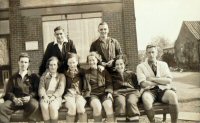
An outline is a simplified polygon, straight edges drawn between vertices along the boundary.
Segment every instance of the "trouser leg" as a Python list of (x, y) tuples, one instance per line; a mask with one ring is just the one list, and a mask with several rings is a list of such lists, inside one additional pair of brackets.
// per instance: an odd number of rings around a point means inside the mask
[(0, 123), (9, 123), (11, 115), (14, 111), (15, 107), (13, 102), (9, 100), (6, 101), (2, 104), (0, 106)]

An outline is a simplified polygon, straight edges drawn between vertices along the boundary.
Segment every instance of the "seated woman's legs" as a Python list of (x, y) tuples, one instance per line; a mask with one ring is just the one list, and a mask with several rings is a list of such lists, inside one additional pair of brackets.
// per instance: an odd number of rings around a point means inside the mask
[(90, 105), (91, 106), (93, 110), (93, 114), (94, 122), (101, 122), (102, 120), (102, 106), (100, 100), (97, 98), (91, 98)]
[(46, 122), (50, 120), (49, 109), (49, 104), (45, 102), (42, 100), (41, 99), (40, 104), (41, 110), (44, 122), (45, 121)]
[(139, 117), (140, 113), (137, 105), (139, 96), (139, 92), (138, 94), (136, 93), (131, 94), (127, 95), (126, 100), (126, 111), (127, 115), (126, 113), (128, 119), (132, 122), (132, 121), (139, 122)]
[(76, 110), (78, 114), (79, 123), (80, 122), (87, 122), (87, 114), (85, 108), (86, 100), (82, 97), (84, 96), (78, 95), (76, 97)]
[(119, 122), (125, 122), (126, 120), (126, 118), (125, 117), (121, 118), (123, 117), (118, 117), (118, 116), (127, 114), (126, 113), (126, 100), (125, 96), (121, 95), (118, 95), (114, 97), (114, 105), (115, 115), (118, 123)]
[(58, 111), (60, 107), (62, 102), (62, 98), (58, 98), (54, 100), (54, 101), (49, 104), (49, 112), (51, 120), (52, 123), (57, 123), (58, 121)]
[(76, 109), (75, 97), (67, 96), (66, 98), (65, 96), (66, 103), (65, 101), (65, 106), (68, 110), (66, 118), (66, 122), (74, 122), (75, 121)]
[(114, 118), (113, 105), (113, 103), (111, 99), (106, 99), (105, 102), (104, 100), (102, 104), (103, 106), (107, 116), (107, 122), (110, 122), (108, 123), (113, 122), (115, 121)]

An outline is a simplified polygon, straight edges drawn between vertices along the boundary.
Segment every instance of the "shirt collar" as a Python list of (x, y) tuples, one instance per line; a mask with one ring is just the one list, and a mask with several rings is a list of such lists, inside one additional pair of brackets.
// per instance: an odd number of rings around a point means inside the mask
[[(67, 43), (68, 41), (69, 40), (65, 37), (64, 36), (64, 40), (62, 44), (65, 42)], [(56, 38), (55, 37), (54, 44), (54, 45), (58, 44), (58, 42)]]
[[(27, 74), (29, 76), (33, 73), (28, 69), (25, 75)], [(20, 71), (18, 71), (18, 75), (20, 75)]]
[(148, 61), (147, 59), (148, 64), (151, 66), (153, 63), (156, 67), (157, 65), (157, 59), (155, 62), (151, 61)]
[[(112, 39), (109, 37), (108, 36), (106, 41), (110, 41)], [(99, 36), (99, 41), (103, 42), (104, 44), (104, 42)]]

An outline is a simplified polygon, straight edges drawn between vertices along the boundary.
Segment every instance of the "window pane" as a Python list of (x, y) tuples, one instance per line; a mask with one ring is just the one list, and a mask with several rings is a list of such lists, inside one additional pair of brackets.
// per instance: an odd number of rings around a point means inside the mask
[(5, 38), (0, 38), (0, 66), (5, 65), (9, 65), (9, 52), (7, 43), (7, 39)]
[(102, 17), (102, 13), (100, 12), (96, 12), (98, 13), (86, 13), (82, 14), (82, 18), (92, 18), (97, 17), (101, 18)]
[(90, 19), (82, 19), (72, 20), (68, 20), (69, 33), (69, 37), (74, 41), (77, 51), (80, 57), (80, 63), (84, 63), (86, 62), (86, 58), (89, 52), (90, 46), (93, 41), (97, 39), (99, 35), (97, 29), (98, 29), (98, 25), (101, 21), (101, 18), (92, 18)]
[(0, 21), (0, 34), (9, 34), (10, 32), (9, 24), (9, 20), (2, 20), (4, 21)]
[(56, 15), (54, 16), (44, 16), (42, 17), (42, 21), (55, 20), (61, 20), (65, 19), (65, 16), (63, 15)]
[(81, 14), (69, 14), (68, 16), (67, 14), (67, 19), (80, 19), (81, 18)]

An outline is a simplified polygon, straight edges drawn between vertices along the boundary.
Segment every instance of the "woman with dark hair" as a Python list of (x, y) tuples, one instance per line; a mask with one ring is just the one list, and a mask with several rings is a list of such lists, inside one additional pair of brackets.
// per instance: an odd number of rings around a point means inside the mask
[(66, 83), (65, 75), (57, 72), (59, 66), (59, 62), (58, 58), (53, 56), (54, 57), (49, 58), (46, 65), (46, 69), (49, 71), (42, 75), (41, 80), (40, 78), (39, 90), (40, 104), (43, 117), (45, 123), (57, 123), (58, 121), (58, 111), (61, 106), (62, 102), (62, 95), (63, 95)]
[[(138, 108), (137, 105), (140, 95), (139, 91), (139, 87), (138, 83), (137, 78), (134, 72), (126, 70), (125, 65), (126, 67), (127, 61), (127, 57), (124, 55), (120, 55), (116, 57), (113, 63), (115, 70), (112, 74), (113, 88), (114, 105), (115, 109), (116, 116), (122, 115), (126, 115), (126, 119), (120, 120), (122, 121), (126, 120), (128, 122), (139, 122), (139, 117), (140, 113)], [(120, 122), (119, 117), (117, 120)]]
[(90, 52), (90, 53), (87, 57), (87, 62), (89, 66), (89, 70), (88, 68), (85, 73), (86, 83), (89, 83), (89, 93), (87, 96), (88, 102), (90, 106), (91, 106), (93, 110), (93, 114), (94, 122), (102, 122), (102, 106), (103, 106), (106, 113), (107, 118), (107, 122), (114, 122), (113, 107), (113, 101), (112, 94), (113, 90), (111, 77), (109, 73), (104, 69), (103, 71), (100, 71), (97, 66), (98, 62), (101, 62), (101, 56), (95, 52)]

